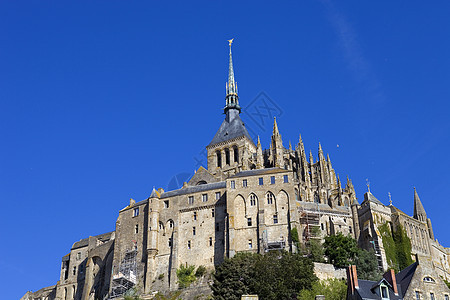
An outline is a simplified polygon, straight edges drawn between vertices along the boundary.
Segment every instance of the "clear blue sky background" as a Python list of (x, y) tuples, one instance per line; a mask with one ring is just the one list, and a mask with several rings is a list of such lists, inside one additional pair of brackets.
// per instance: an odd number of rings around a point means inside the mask
[[(319, 140), (344, 182), (347, 175), (353, 180), (360, 202), (366, 189), (366, 178), (370, 180), (372, 192), (387, 205), (390, 191), (394, 205), (412, 215), (414, 185), (417, 189), (440, 242), (450, 247), (448, 224), (449, 201), (450, 57), (449, 1), (330, 1), (245, 2), (93, 1), (0, 1), (0, 200), (0, 276), (2, 299), (18, 299), (28, 290), (34, 291), (57, 282), (62, 258), (76, 240), (114, 230), (118, 211), (129, 203), (129, 197), (142, 200), (149, 196), (153, 186), (166, 188), (174, 175), (194, 172), (197, 159), (222, 122), (228, 63), (228, 39), (234, 37), (233, 54), (241, 104), (244, 108), (263, 90), (281, 110), (278, 123), (286, 148), (290, 139), (295, 145), (301, 132), (306, 149), (312, 149), (316, 158)], [(244, 109), (242, 118), (259, 133), (264, 147), (269, 145), (272, 124), (265, 122), (258, 128)]]

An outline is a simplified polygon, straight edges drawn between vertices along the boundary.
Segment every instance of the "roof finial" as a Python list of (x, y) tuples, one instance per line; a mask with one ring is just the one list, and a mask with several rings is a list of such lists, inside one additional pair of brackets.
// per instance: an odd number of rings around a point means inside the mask
[(388, 194), (390, 206), (392, 205), (391, 193), (389, 191)]
[(368, 192), (371, 193), (370, 190), (370, 183), (367, 177), (366, 180), (366, 185), (368, 189)]
[(226, 112), (231, 108), (239, 109), (238, 110), (240, 113), (240, 108), (238, 100), (237, 91), (237, 86), (235, 81), (234, 74), (232, 58), (232, 53), (231, 48), (234, 38), (229, 40), (228, 39), (230, 49), (229, 54), (229, 70), (228, 81), (226, 87), (226, 103), (225, 112)]

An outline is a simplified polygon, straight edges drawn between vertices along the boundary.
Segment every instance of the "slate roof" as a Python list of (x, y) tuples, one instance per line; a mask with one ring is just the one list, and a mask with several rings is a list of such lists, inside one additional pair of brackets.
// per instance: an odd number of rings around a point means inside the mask
[(238, 173), (230, 177), (231, 178), (243, 177), (252, 176), (263, 175), (267, 174), (271, 174), (287, 172), (289, 171), (287, 170), (276, 167), (275, 168), (271, 168), (259, 169), (244, 171)]
[(396, 276), (396, 279), (400, 286), (401, 286), (401, 290), (400, 290), (403, 296), (406, 292), (408, 288), (418, 265), (416, 262), (415, 262), (399, 272)]
[[(87, 246), (89, 241), (89, 238), (86, 238), (74, 243), (71, 250)], [(110, 239), (113, 232), (109, 232), (107, 233), (101, 234), (94, 237), (96, 238), (103, 242), (107, 241)]]
[(364, 201), (370, 201), (374, 202), (378, 204), (385, 205), (380, 201), (369, 191), (364, 194)]
[(249, 134), (243, 122), (238, 114), (236, 114), (229, 123), (227, 120), (229, 118), (225, 118), (216, 134), (208, 146), (210, 146), (229, 140), (243, 136), (245, 136), (252, 141), (252, 139)]
[[(356, 291), (360, 296), (363, 299), (371, 299), (382, 300), (381, 296), (377, 295), (374, 289), (378, 287), (380, 282), (365, 280), (358, 280), (358, 283), (359, 287)], [(388, 287), (389, 295), (389, 299), (392, 300), (399, 300), (403, 299), (400, 292), (399, 295), (395, 295), (392, 289)], [(398, 283), (397, 286), (399, 286)]]
[(336, 214), (340, 213), (342, 214), (346, 214), (346, 215), (350, 213), (350, 207), (342, 206), (337, 206), (333, 208), (331, 208), (328, 204), (309, 202), (302, 202), (302, 207), (307, 210), (314, 211), (320, 210), (321, 212), (328, 213)]
[(159, 198), (159, 191), (158, 193), (154, 187), (150, 196), (150, 198)]
[(221, 181), (221, 182), (210, 183), (208, 184), (204, 184), (196, 186), (190, 186), (183, 188), (171, 191), (165, 192), (161, 195), (160, 199), (181, 195), (199, 192), (216, 189), (223, 188), (227, 187), (226, 186), (226, 182), (225, 181)]

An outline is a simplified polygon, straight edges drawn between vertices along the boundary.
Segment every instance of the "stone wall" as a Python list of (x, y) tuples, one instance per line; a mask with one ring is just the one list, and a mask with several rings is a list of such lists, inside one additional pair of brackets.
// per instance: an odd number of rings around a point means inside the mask
[(331, 264), (319, 263), (315, 262), (314, 265), (314, 271), (315, 275), (320, 279), (318, 280), (323, 280), (335, 278), (340, 279), (346, 279), (346, 269), (342, 268), (336, 268)]

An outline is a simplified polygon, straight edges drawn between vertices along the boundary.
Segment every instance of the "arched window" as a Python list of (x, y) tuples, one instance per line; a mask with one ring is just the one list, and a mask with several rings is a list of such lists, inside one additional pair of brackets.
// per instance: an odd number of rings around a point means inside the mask
[(174, 226), (174, 221), (173, 220), (169, 220), (169, 228), (173, 228)]
[(275, 198), (273, 194), (270, 192), (269, 191), (266, 195), (267, 200), (267, 204), (273, 204), (274, 198)]
[(254, 206), (256, 205), (256, 201), (257, 199), (255, 194), (251, 194), (250, 197), (250, 206)]
[(234, 155), (234, 162), (239, 162), (239, 154), (238, 147), (236, 146), (233, 147)]
[(218, 168), (222, 167), (222, 160), (221, 153), (220, 151), (216, 151), (217, 161), (217, 167), (220, 167)]
[(230, 152), (228, 148), (226, 148), (225, 151), (225, 161), (226, 159), (225, 163), (226, 165), (230, 165)]

